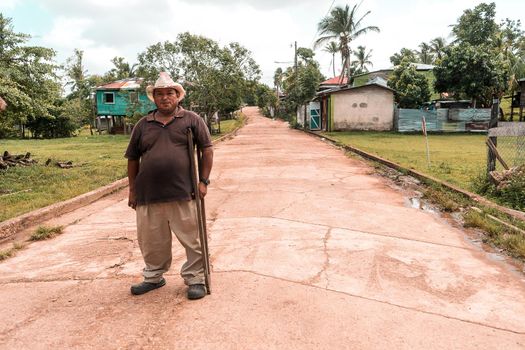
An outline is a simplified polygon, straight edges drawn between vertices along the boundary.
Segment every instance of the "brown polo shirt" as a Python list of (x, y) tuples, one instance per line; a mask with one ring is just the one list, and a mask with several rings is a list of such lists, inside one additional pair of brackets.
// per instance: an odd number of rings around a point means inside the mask
[(202, 118), (195, 113), (179, 107), (172, 121), (165, 125), (155, 119), (155, 111), (140, 119), (134, 128), (125, 155), (129, 160), (140, 160), (140, 167), (135, 182), (137, 205), (184, 200), (191, 200), (193, 191), (187, 141), (187, 130), (190, 126), (194, 134), (195, 144), (201, 149), (212, 146), (210, 134)]

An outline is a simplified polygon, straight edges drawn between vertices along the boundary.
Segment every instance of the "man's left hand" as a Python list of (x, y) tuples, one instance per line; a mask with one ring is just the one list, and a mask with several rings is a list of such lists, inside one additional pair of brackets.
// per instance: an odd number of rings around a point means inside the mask
[(198, 186), (199, 190), (199, 195), (201, 199), (204, 199), (207, 193), (207, 185), (201, 182), (200, 181)]

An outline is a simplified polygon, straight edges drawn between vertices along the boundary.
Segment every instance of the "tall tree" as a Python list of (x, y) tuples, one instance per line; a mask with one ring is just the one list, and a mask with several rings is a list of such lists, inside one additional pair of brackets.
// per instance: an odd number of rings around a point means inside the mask
[(274, 84), (277, 94), (278, 94), (281, 92), (284, 75), (282, 68), (278, 67), (280, 68), (277, 68), (274, 74)]
[(206, 116), (210, 116), (218, 111), (222, 114), (230, 113), (239, 108), (245, 98), (255, 94), (256, 83), (260, 78), (260, 71), (259, 67), (251, 56), (251, 52), (237, 43), (231, 43), (221, 48), (218, 43), (206, 37), (191, 34), (187, 32), (178, 35), (175, 42), (158, 43), (149, 47), (138, 56), (139, 66), (137, 75), (144, 78), (146, 83), (152, 83), (160, 71), (168, 71), (174, 80), (182, 80), (187, 93), (186, 98), (182, 102), (186, 107), (194, 109)]
[(345, 5), (345, 7), (337, 6), (331, 10), (329, 15), (321, 19), (318, 25), (318, 32), (320, 36), (315, 43), (315, 47), (317, 47), (325, 42), (335, 40), (339, 42), (343, 62), (345, 62), (343, 69), (345, 69), (349, 85), (352, 79), (351, 64), (351, 42), (357, 38), (371, 31), (376, 32), (380, 31), (377, 26), (364, 26), (363, 21), (371, 12), (367, 11), (363, 16), (359, 17), (357, 13), (359, 6), (355, 5), (350, 9), (349, 5)]
[(134, 78), (136, 74), (137, 64), (130, 65), (125, 59), (124, 57), (120, 57), (116, 56), (111, 61), (115, 67), (110, 70), (109, 74), (116, 80), (120, 80), (130, 78)]
[(64, 69), (67, 80), (66, 85), (71, 88), (71, 93), (67, 96), (67, 100), (63, 105), (62, 117), (71, 117), (72, 123), (78, 128), (85, 124), (89, 124), (91, 134), (93, 134), (92, 126), (95, 115), (93, 108), (95, 102), (92, 93), (96, 85), (93, 84), (97, 81), (90, 78), (84, 63), (84, 51), (75, 48), (73, 55), (66, 60), (66, 64)]
[(452, 32), (456, 38), (455, 43), (467, 43), (473, 46), (484, 45), (494, 40), (495, 36), (498, 31), (498, 27), (495, 21), (496, 6), (494, 2), (490, 3), (491, 4), (482, 3), (478, 5), (473, 9), (466, 9), (459, 19), (457, 24), (452, 27)]
[[(308, 59), (303, 59), (299, 60), (297, 70), (288, 68), (284, 74), (285, 78), (283, 84), (283, 89), (287, 96), (285, 102), (286, 111), (294, 115), (297, 107), (310, 101), (314, 98), (319, 84), (324, 78), (320, 72), (318, 62), (313, 59), (313, 57), (308, 57)], [(310, 49), (305, 49), (303, 52), (313, 53)]]
[(82, 99), (83, 98), (87, 98), (89, 95), (89, 86), (87, 86), (87, 69), (85, 69), (83, 55), (84, 57), (84, 51), (78, 49), (74, 49), (74, 54), (66, 60), (66, 65), (64, 68), (68, 80), (65, 85), (71, 87), (71, 93), (70, 98), (78, 97)]
[(362, 46), (358, 46), (357, 51), (354, 51), (355, 59), (353, 62), (354, 64), (354, 70), (355, 74), (360, 74), (365, 73), (369, 71), (367, 66), (373, 66), (372, 62), (370, 61), (371, 57), (372, 50), (366, 51), (366, 47)]
[(418, 60), (414, 51), (410, 49), (406, 48), (402, 48), (399, 52), (400, 53), (396, 53), (390, 57), (390, 59), (391, 63), (395, 66), (400, 65), (403, 60), (405, 59), (410, 62), (414, 63), (418, 61)]
[(423, 42), (419, 45), (419, 49), (420, 49), (417, 53), (419, 60), (420, 63), (427, 64), (432, 64), (434, 61), (434, 59), (431, 52), (431, 47), (428, 43)]
[(340, 52), (340, 48), (337, 42), (333, 41), (330, 41), (325, 47), (323, 50), (326, 52), (330, 53), (332, 56), (332, 60), (333, 74), (334, 78), (336, 76), (335, 71), (335, 55)]
[(436, 61), (440, 61), (442, 59), (443, 53), (444, 50), (447, 45), (445, 39), (441, 37), (437, 37), (430, 41), (430, 51), (434, 56), (436, 60)]
[(51, 120), (58, 114), (56, 102), (59, 98), (60, 90), (57, 74), (57, 67), (54, 61), (55, 54), (54, 50), (48, 48), (26, 45), (31, 36), (14, 32), (11, 19), (4, 17), (0, 12), (0, 94), (7, 104), (7, 108), (3, 113), (0, 122), (0, 137), (14, 135), (17, 126), (20, 131), (20, 136), (25, 137), (25, 125), (31, 130), (28, 124), (40, 119)]
[(470, 98), (472, 101), (472, 107), (476, 107), (480, 101), (484, 106), (490, 106), (493, 95), (499, 95), (507, 89), (508, 75), (506, 66), (503, 60), (499, 57), (492, 54), (492, 52), (480, 49), (467, 43), (463, 43), (445, 49), (445, 54), (440, 64), (435, 67), (433, 71), (436, 79), (434, 83), (435, 89), (441, 93), (446, 92), (453, 93), (456, 98)]
[(388, 86), (395, 90), (395, 99), (401, 108), (417, 108), (429, 100), (431, 95), (430, 90), (429, 83), (425, 75), (416, 71), (416, 67), (409, 60), (405, 58), (394, 70), (388, 80)]

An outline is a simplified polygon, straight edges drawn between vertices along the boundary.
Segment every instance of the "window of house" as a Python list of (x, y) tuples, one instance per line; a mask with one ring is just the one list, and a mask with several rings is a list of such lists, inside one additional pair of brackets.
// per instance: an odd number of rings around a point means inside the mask
[(103, 99), (104, 103), (109, 104), (113, 104), (115, 103), (114, 98), (114, 93), (112, 92), (105, 92), (103, 96)]

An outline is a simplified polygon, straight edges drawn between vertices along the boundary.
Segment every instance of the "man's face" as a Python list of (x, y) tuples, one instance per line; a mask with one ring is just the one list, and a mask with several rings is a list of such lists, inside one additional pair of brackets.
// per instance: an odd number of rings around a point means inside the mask
[(178, 93), (176, 89), (172, 88), (159, 88), (154, 90), (154, 94), (153, 95), (155, 103), (159, 111), (165, 113), (169, 113), (173, 112), (176, 108), (178, 103)]

